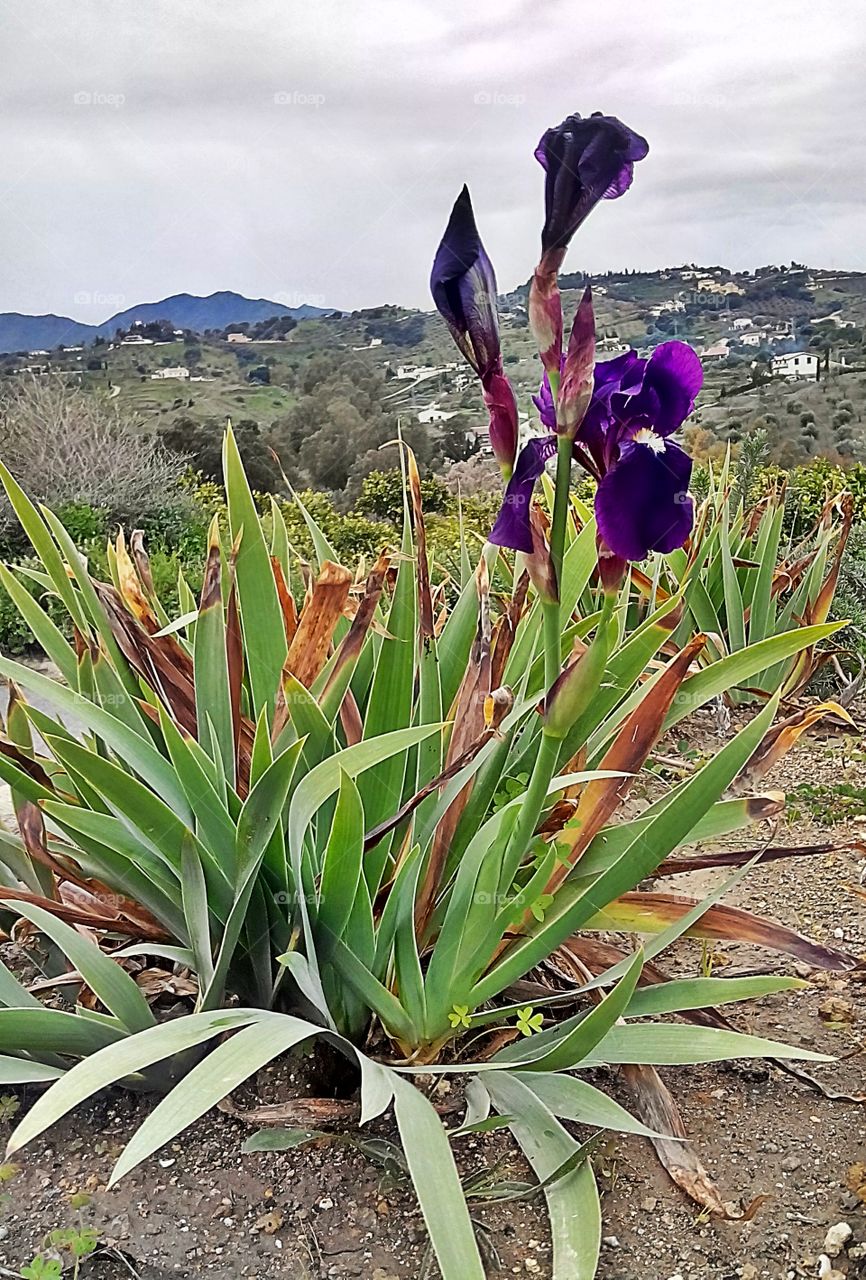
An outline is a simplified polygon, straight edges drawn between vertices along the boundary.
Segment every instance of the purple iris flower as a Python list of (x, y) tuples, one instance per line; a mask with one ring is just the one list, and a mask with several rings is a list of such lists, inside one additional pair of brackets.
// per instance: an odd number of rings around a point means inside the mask
[[(648, 359), (639, 358), (634, 351), (595, 366), (594, 394), (573, 445), (573, 457), (598, 481), (595, 508), (600, 538), (613, 555), (629, 561), (643, 560), (652, 549), (665, 554), (684, 544), (693, 526), (693, 503), (688, 491), (692, 464), (689, 455), (670, 438), (691, 413), (704, 376), (697, 354), (686, 343), (671, 341), (659, 345)], [(533, 549), (529, 517), (534, 485), (557, 448), (555, 433), (532, 439), (520, 453), (489, 541), (528, 553)], [(543, 387), (539, 398), (547, 410)]]
[(542, 261), (539, 268), (542, 273), (558, 269), (570, 241), (577, 229), (600, 200), (620, 197), (632, 183), (634, 163), (646, 157), (649, 148), (646, 140), (616, 118), (596, 112), (586, 118), (574, 113), (556, 127), (546, 130), (534, 154), (546, 171), (545, 192), (545, 220), (542, 236)]
[(516, 402), (511, 384), (503, 371), (499, 333), (496, 280), (492, 265), (479, 236), (468, 189), (464, 186), (455, 204), (433, 263), (430, 284), (434, 301), (462, 354), (481, 380), (485, 402), (489, 412), (491, 445), (499, 463), (510, 476), (517, 448), (518, 423)]

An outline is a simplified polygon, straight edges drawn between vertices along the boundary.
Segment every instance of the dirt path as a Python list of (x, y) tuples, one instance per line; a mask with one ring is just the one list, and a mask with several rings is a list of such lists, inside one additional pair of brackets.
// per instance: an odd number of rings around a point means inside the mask
[[(0, 1186), (0, 1259), (15, 1274), (50, 1229), (80, 1223), (96, 1226), (102, 1241), (124, 1250), (144, 1280), (168, 1276), (364, 1277), (368, 1280), (413, 1280), (421, 1274), (425, 1236), (413, 1199), (400, 1181), (357, 1149), (333, 1141), (279, 1154), (241, 1154), (246, 1129), (234, 1119), (215, 1111), (112, 1190), (104, 1189), (110, 1168), (127, 1136), (151, 1105), (146, 1100), (114, 1092), (61, 1126), (17, 1159), (21, 1170)], [(662, 1073), (679, 1102), (704, 1163), (729, 1201), (767, 1196), (752, 1222), (708, 1222), (668, 1180), (648, 1145), (639, 1140), (612, 1138), (599, 1160), (605, 1219), (601, 1280), (774, 1280), (817, 1276), (827, 1228), (846, 1222), (853, 1236), (834, 1264), (844, 1276), (866, 1276), (866, 1211), (847, 1181), (866, 1160), (866, 1107), (826, 1098), (760, 1062), (671, 1070)], [(861, 974), (843, 978), (810, 972), (810, 987), (731, 1011), (738, 1027), (834, 1054), (838, 1060), (812, 1071), (830, 1091), (866, 1092), (866, 985)], [(727, 899), (862, 955), (866, 952), (866, 904), (853, 892), (863, 863), (852, 851), (758, 867)], [(858, 740), (814, 731), (765, 782), (787, 791), (794, 818), (778, 830), (776, 842), (805, 844), (858, 835), (866, 825), (866, 762)], [(536, 1200), (473, 1209), (504, 1275), (550, 1276), (549, 1250), (543, 1212)], [(457, 1150), (463, 1171), (493, 1168), (493, 1178), (525, 1178), (525, 1171), (504, 1136), (464, 1139)], [(745, 968), (795, 972), (792, 962), (742, 947), (718, 946), (713, 960), (719, 972)], [(298, 1086), (283, 1063), (256, 1081), (257, 1096), (270, 1100)], [(669, 968), (696, 975), (701, 962), (700, 944), (683, 941), (669, 960)], [(709, 743), (709, 722), (696, 719), (672, 751), (702, 751)], [(106, 1258), (80, 1274), (106, 1280), (131, 1274), (128, 1263)], [(599, 1073), (599, 1081), (628, 1103), (613, 1073)]]

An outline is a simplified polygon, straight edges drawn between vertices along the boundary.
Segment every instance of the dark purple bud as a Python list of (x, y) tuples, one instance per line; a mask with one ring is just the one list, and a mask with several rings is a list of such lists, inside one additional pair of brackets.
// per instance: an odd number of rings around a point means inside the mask
[(595, 329), (591, 290), (588, 285), (584, 292), (575, 317), (564, 364), (557, 405), (557, 430), (573, 439), (588, 410), (593, 395), (595, 351)]
[(435, 257), (431, 274), (431, 291), (437, 308), (444, 319), (459, 349), (481, 380), (490, 419), (490, 437), (492, 448), (506, 479), (511, 475), (517, 448), (518, 422), (516, 401), (510, 384), (503, 372), (500, 347), (495, 273), (478, 234), (468, 189), (464, 186), (452, 210), (448, 225)]
[(457, 346), (480, 378), (493, 372), (500, 358), (496, 281), (492, 265), (482, 245), (475, 221), (468, 189), (464, 186), (454, 206), (432, 267), (430, 286), (435, 304), (449, 328)]
[(545, 196), (545, 222), (542, 234), (542, 261), (540, 266), (543, 271), (558, 271), (570, 241), (577, 229), (600, 200), (619, 197), (630, 186), (635, 162), (644, 158), (648, 152), (648, 142), (614, 117), (596, 113), (585, 119), (576, 113), (544, 134), (534, 154), (546, 171)]

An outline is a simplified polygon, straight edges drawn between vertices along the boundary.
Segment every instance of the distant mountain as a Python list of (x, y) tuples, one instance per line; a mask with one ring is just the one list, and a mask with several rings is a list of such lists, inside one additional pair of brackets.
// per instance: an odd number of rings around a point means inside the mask
[(34, 316), (12, 312), (0, 314), (0, 352), (49, 350), (61, 344), (66, 346), (81, 345), (92, 340), (99, 333), (96, 328), (68, 318), (51, 314)]
[(139, 304), (114, 315), (100, 325), (88, 325), (70, 318), (51, 314), (35, 316), (13, 312), (0, 314), (0, 352), (48, 350), (60, 344), (67, 346), (86, 344), (98, 336), (111, 337), (118, 328), (127, 328), (135, 321), (169, 320), (178, 328), (202, 332), (206, 329), (222, 329), (234, 324), (253, 323), (288, 314), (298, 320), (329, 314), (329, 309), (306, 304), (293, 307), (265, 299), (251, 299), (230, 291), (219, 291), (205, 297), (182, 293), (154, 302)]

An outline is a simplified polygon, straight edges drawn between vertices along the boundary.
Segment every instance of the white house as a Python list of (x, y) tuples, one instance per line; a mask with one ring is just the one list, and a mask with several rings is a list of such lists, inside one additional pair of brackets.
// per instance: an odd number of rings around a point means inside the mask
[(748, 346), (759, 347), (766, 339), (766, 334), (762, 331), (744, 332), (738, 340), (744, 345)]
[(248, 343), (253, 340), (245, 333), (241, 332), (232, 332), (227, 334), (227, 341), (230, 343)]
[(120, 345), (154, 345), (154, 340), (143, 336), (137, 333), (131, 333), (121, 339)]
[(745, 317), (735, 317), (732, 322), (732, 329), (739, 330), (749, 329), (753, 327), (753, 322), (751, 318)]
[(771, 373), (788, 378), (817, 380), (819, 364), (818, 356), (810, 352), (797, 352), (773, 356)]
[(708, 361), (724, 359), (730, 354), (728, 344), (726, 340), (722, 340), (701, 351), (700, 357), (702, 361)]
[(428, 424), (445, 422), (454, 417), (457, 411), (447, 411), (440, 409), (437, 405), (432, 405), (419, 411), (417, 415), (417, 419), (419, 423)]
[(841, 308), (825, 316), (812, 318), (811, 323), (816, 325), (832, 323), (837, 328), (851, 328), (856, 327), (854, 320), (842, 320)]
[(169, 367), (156, 371), (150, 375), (152, 380), (160, 380), (171, 379), (186, 380), (191, 376), (188, 368), (181, 366), (176, 367)]

